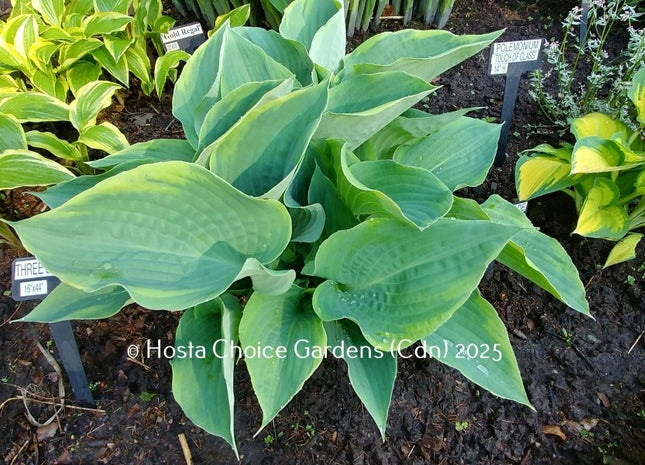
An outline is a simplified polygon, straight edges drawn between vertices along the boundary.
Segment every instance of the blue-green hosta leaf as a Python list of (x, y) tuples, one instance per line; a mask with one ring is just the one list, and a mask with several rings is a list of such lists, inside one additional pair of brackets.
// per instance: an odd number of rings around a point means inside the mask
[(194, 350), (192, 356), (175, 356), (171, 362), (173, 396), (190, 420), (208, 432), (221, 437), (229, 443), (237, 456), (234, 434), (234, 394), (233, 375), (235, 356), (231, 351), (238, 338), (237, 333), (241, 312), (240, 306), (231, 295), (226, 295), (188, 310), (183, 313), (175, 335), (175, 345), (176, 355), (182, 347), (187, 351), (190, 346), (200, 348)]
[(381, 33), (367, 40), (345, 57), (343, 61), (346, 72), (367, 73), (373, 73), (391, 70), (401, 70), (420, 77), (427, 81), (431, 80), (453, 66), (482, 50), (500, 36), (503, 30), (481, 35), (462, 35), (458, 36), (445, 31), (431, 30), (423, 31), (407, 29), (392, 33)]
[(316, 134), (316, 138), (331, 139), (341, 139), (347, 141), (349, 149), (353, 149), (357, 147), (407, 109), (437, 88), (424, 81), (407, 73), (394, 71), (385, 73), (351, 75), (330, 89), (329, 100), (329, 106)]
[(645, 68), (641, 68), (634, 76), (632, 80), (632, 85), (629, 90), (628, 93), (630, 99), (636, 108), (637, 112), (637, 119), (641, 124), (645, 124)]
[(397, 370), (397, 353), (376, 351), (363, 336), (358, 327), (354, 324), (346, 320), (326, 322), (324, 326), (328, 337), (329, 350), (335, 357), (338, 352), (347, 365), (350, 382), (353, 388), (378, 426), (382, 439), (385, 440), (385, 433), (389, 408)]
[[(250, 82), (242, 85), (229, 93), (220, 100), (214, 103), (202, 118), (196, 115), (195, 120), (195, 129), (198, 135), (198, 153), (215, 141), (225, 133), (249, 111), (253, 108), (274, 99), (285, 96), (293, 90), (293, 82), (291, 78), (284, 81), (279, 80), (258, 82)], [(206, 162), (206, 160), (200, 160), (200, 164)]]
[(623, 123), (614, 119), (607, 115), (600, 113), (591, 113), (579, 118), (574, 119), (571, 125), (571, 131), (577, 141), (586, 137), (596, 136), (601, 139), (609, 140), (615, 138), (621, 138), (626, 140), (628, 137), (628, 131), (627, 126)]
[(340, 196), (356, 216), (374, 214), (379, 216), (384, 215), (400, 221), (406, 222), (423, 230), (450, 210), (453, 198), (451, 190), (434, 175), (425, 169), (402, 165), (391, 160), (383, 160), (360, 162), (352, 159), (344, 144), (337, 154), (337, 167), (338, 185)]
[(129, 144), (125, 137), (116, 126), (108, 122), (100, 123), (102, 124), (86, 127), (81, 133), (78, 142), (86, 145), (92, 148), (110, 153), (117, 152), (126, 148)]
[(251, 27), (244, 27), (236, 30), (235, 32), (260, 48), (270, 57), (277, 62), (281, 64), (295, 74), (297, 80), (303, 87), (312, 84), (312, 75), (314, 67), (313, 63), (307, 52), (306, 48), (299, 42), (293, 40), (289, 40), (283, 37), (275, 31), (261, 28)]
[(176, 69), (180, 62), (186, 61), (190, 58), (190, 54), (182, 50), (172, 50), (167, 52), (156, 60), (154, 73), (155, 89), (158, 97), (161, 97), (164, 86), (168, 78), (171, 69)]
[(59, 158), (74, 161), (82, 161), (83, 157), (80, 151), (73, 145), (66, 141), (60, 139), (52, 133), (32, 130), (26, 133), (26, 139), (29, 146), (40, 148), (46, 150), (55, 156)]
[(402, 164), (426, 169), (435, 175), (453, 191), (466, 186), (477, 186), (483, 182), (494, 160), (501, 129), (501, 125), (495, 125), (479, 120), (466, 117), (462, 117), (421, 139), (402, 146), (395, 151), (393, 159)]
[[(197, 148), (197, 133), (195, 129), (195, 110), (210, 93), (211, 104), (219, 99), (219, 83), (216, 78), (220, 68), (220, 50), (222, 46), (225, 31), (230, 27), (226, 24), (219, 29), (203, 44), (197, 49), (188, 61), (175, 85), (172, 106), (173, 115), (182, 123), (186, 137), (193, 147)], [(208, 110), (204, 108), (204, 114)]]
[(282, 21), (279, 28), (280, 34), (285, 38), (295, 40), (301, 43), (306, 47), (313, 62), (331, 71), (335, 71), (338, 67), (340, 61), (345, 54), (345, 44), (346, 38), (344, 18), (344, 11), (342, 3), (336, 0), (321, 0), (315, 1), (295, 0), (285, 9)]
[(535, 229), (528, 218), (516, 207), (497, 195), (492, 195), (480, 208), (490, 220), (496, 223), (508, 225), (515, 225), (523, 228), (502, 251), (497, 260), (525, 277), (549, 292), (555, 297), (573, 309), (589, 316), (589, 306), (585, 296), (585, 290), (573, 262), (559, 242)]
[(515, 183), (519, 200), (524, 201), (564, 189), (576, 183), (577, 176), (570, 176), (571, 166), (569, 161), (556, 156), (538, 154), (531, 156), (522, 155), (517, 162), (515, 169)]
[(300, 390), (306, 381), (320, 365), (325, 354), (327, 339), (322, 322), (311, 309), (311, 297), (305, 294), (305, 289), (294, 285), (288, 292), (277, 296), (270, 296), (256, 292), (249, 298), (243, 313), (239, 329), (240, 340), (242, 347), (257, 347), (269, 349), (272, 353), (260, 354), (256, 357), (245, 358), (255, 393), (263, 412), (262, 424), (259, 430), (265, 427)]
[(98, 80), (101, 73), (101, 66), (96, 63), (92, 63), (84, 61), (74, 63), (76, 64), (68, 70), (65, 75), (70, 89), (76, 98), (78, 97), (79, 91), (85, 85)]
[(129, 23), (133, 21), (133, 17), (112, 11), (111, 11), (109, 12), (101, 12), (95, 13), (83, 20), (83, 26), (84, 34), (88, 37), (92, 37), (98, 35), (104, 35), (112, 34), (116, 32), (123, 31)]
[(166, 161), (179, 161), (192, 162), (195, 156), (195, 152), (191, 145), (185, 140), (173, 139), (155, 139), (150, 141), (137, 143), (129, 146), (117, 152), (111, 154), (105, 157), (88, 163), (91, 167), (102, 169), (113, 167), (123, 163), (135, 161), (138, 165)]
[(28, 122), (32, 123), (36, 122), (65, 121), (69, 121), (70, 108), (67, 104), (49, 95), (37, 92), (29, 91), (31, 92), (21, 92), (6, 98), (0, 102), (0, 112), (5, 114), (12, 115), (21, 123)]
[(217, 297), (235, 281), (249, 275), (242, 273), (247, 259), (256, 259), (261, 263), (269, 263), (276, 259), (288, 244), (291, 230), (288, 212), (279, 202), (248, 197), (205, 169), (191, 163), (172, 161), (141, 166), (105, 180), (76, 196), (56, 209), (13, 224), (26, 248), (36, 255), (48, 270), (70, 285), (89, 292), (116, 284), (126, 288), (134, 300), (142, 306), (153, 309), (184, 309)]
[(107, 49), (103, 46), (102, 46), (92, 51), (92, 55), (94, 58), (104, 69), (125, 86), (129, 86), (129, 69), (127, 60), (124, 55), (116, 62)]
[(117, 90), (122, 86), (111, 82), (103, 81), (95, 81), (87, 84), (79, 89), (77, 98), (70, 105), (70, 120), (73, 126), (81, 133), (89, 127), (95, 125), (97, 116), (102, 109), (106, 108), (112, 104), (112, 97)]
[(285, 181), (290, 179), (301, 160), (327, 105), (327, 82), (288, 94), (250, 111), (224, 135), (204, 150), (202, 156), (209, 157), (209, 167), (213, 172), (245, 193), (255, 196), (263, 195), (280, 197), (286, 187)]
[(0, 153), (6, 150), (27, 150), (27, 142), (26, 135), (20, 123), (14, 116), (0, 113), (0, 134), (3, 134), (0, 138)]
[(64, 0), (32, 0), (31, 3), (34, 9), (41, 13), (44, 21), (49, 24), (60, 26), (65, 7)]
[(467, 378), (497, 396), (532, 407), (527, 397), (516, 360), (504, 325), (494, 308), (475, 290), (466, 302), (442, 325), (433, 333), (421, 340), (427, 353), (441, 362), (458, 370)]
[[(450, 123), (460, 118), (473, 109), (464, 109), (446, 113), (433, 115), (420, 111), (411, 109), (407, 111), (402, 115), (396, 118), (372, 136), (355, 152), (361, 160), (391, 159), (396, 148), (416, 138), (424, 137)], [(360, 156), (366, 150), (372, 155), (366, 156)]]
[(0, 179), (0, 189), (10, 189), (27, 186), (44, 186), (58, 183), (74, 177), (72, 173), (63, 166), (36, 153), (28, 150), (21, 149), (19, 150), (6, 150), (0, 153), (0, 171), (3, 175)]
[(643, 236), (643, 234), (637, 233), (631, 233), (616, 243), (610, 252), (603, 267), (604, 268), (636, 258), (636, 248)]
[(589, 237), (612, 239), (619, 240), (629, 231), (629, 217), (624, 206), (619, 205), (620, 191), (614, 182), (606, 178), (597, 177), (587, 195), (581, 208), (576, 228), (574, 233)]
[(102, 319), (112, 316), (128, 304), (130, 297), (125, 289), (117, 286), (107, 287), (95, 292), (87, 293), (74, 288), (64, 283), (60, 283), (50, 294), (27, 315), (18, 321), (25, 322), (45, 322), (50, 323), (68, 320)]
[(423, 231), (389, 219), (371, 219), (349, 230), (337, 232), (324, 242), (316, 254), (313, 275), (328, 279), (315, 290), (313, 305), (318, 315), (325, 321), (347, 318), (357, 323), (368, 341), (378, 349), (391, 350), (393, 345), (408, 346), (437, 329), (465, 302), (479, 283), (487, 266), (521, 228), (482, 221), (467, 221), (442, 218)]

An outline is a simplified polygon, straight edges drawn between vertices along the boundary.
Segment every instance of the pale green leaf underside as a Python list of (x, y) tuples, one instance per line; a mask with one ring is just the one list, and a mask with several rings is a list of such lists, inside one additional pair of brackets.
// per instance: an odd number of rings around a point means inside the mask
[(65, 282), (86, 291), (94, 291), (112, 285), (124, 286), (136, 302), (150, 309), (184, 309), (216, 297), (226, 290), (235, 280), (245, 276), (242, 272), (247, 259), (256, 259), (261, 263), (268, 263), (276, 259), (287, 245), (291, 232), (289, 216), (285, 208), (276, 201), (249, 198), (201, 167), (186, 162), (166, 162), (141, 166), (112, 177), (81, 193), (53, 211), (13, 224), (27, 249), (37, 256), (46, 268)]

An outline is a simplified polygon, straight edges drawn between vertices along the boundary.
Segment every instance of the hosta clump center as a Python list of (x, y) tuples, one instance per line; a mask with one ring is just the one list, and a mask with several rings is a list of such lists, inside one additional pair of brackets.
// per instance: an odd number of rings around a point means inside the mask
[[(493, 160), (500, 127), (466, 117), (467, 110), (435, 116), (410, 108), (437, 88), (427, 83), (445, 70), (488, 46), (500, 33), (459, 37), (443, 31), (402, 31), (374, 36), (346, 56), (343, 5), (336, 1), (296, 0), (286, 11), (278, 33), (249, 27), (222, 27), (191, 57), (175, 87), (173, 112), (183, 125), (187, 140), (155, 140), (135, 145), (92, 164), (106, 173), (61, 183), (41, 195), (53, 210), (13, 225), (24, 243), (63, 283), (26, 318), (30, 321), (108, 317), (132, 300), (149, 309), (184, 310), (175, 338), (176, 346), (198, 345), (210, 348), (219, 339), (246, 347), (286, 347), (284, 357), (256, 357), (244, 359), (263, 413), (262, 428), (290, 401), (321, 363), (321, 352), (312, 348), (341, 346), (382, 351), (383, 357), (345, 357), (351, 383), (384, 436), (397, 363), (396, 352), (420, 340), (429, 346), (450, 346), (441, 360), (496, 395), (529, 405), (506, 332), (494, 309), (476, 290), (488, 264), (496, 259), (544, 288), (571, 308), (588, 314), (584, 291), (572, 262), (557, 242), (538, 232), (520, 211), (496, 195), (481, 205), (453, 194), (457, 189), (482, 183)], [(174, 396), (194, 423), (234, 445), (234, 359), (226, 353), (200, 358), (175, 358), (172, 363)], [(461, 343), (493, 348), (501, 357), (460, 358), (456, 347)], [(313, 356), (299, 357), (295, 350), (306, 344)]]

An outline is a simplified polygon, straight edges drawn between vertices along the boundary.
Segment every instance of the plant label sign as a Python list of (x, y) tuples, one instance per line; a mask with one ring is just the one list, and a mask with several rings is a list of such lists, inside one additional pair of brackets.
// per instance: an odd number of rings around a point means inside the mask
[(170, 29), (168, 33), (161, 34), (161, 40), (166, 51), (176, 50), (180, 50), (180, 49), (192, 54), (197, 48), (200, 45), (207, 40), (200, 23), (196, 22)]
[(494, 165), (501, 166), (506, 156), (506, 150), (515, 103), (519, 88), (520, 77), (523, 72), (537, 69), (541, 66), (544, 38), (518, 41), (494, 43), (491, 48), (489, 64), (489, 75), (506, 75), (505, 89), (501, 119), (503, 124)]
[(47, 271), (37, 259), (33, 257), (15, 259), (12, 263), (12, 288), (11, 286), (12, 298), (16, 301), (20, 301), (45, 298), (60, 282), (60, 280)]

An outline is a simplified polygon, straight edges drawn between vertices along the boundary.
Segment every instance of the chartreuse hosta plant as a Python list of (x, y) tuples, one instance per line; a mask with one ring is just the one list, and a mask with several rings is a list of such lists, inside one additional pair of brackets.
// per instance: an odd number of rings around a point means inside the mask
[[(545, 143), (530, 150), (520, 158), (516, 166), (516, 186), (520, 200), (526, 200), (557, 191), (562, 191), (573, 198), (579, 215), (574, 233), (584, 236), (618, 241), (608, 256), (605, 267), (635, 258), (635, 249), (641, 238), (645, 219), (645, 67), (634, 76), (628, 95), (635, 108), (637, 116), (629, 125), (601, 113), (592, 113), (572, 121), (571, 130), (577, 141), (574, 146), (567, 144), (557, 149)], [(633, 131), (629, 126), (638, 128)]]
[(339, 1), (297, 0), (286, 9), (279, 32), (224, 25), (190, 58), (174, 90), (173, 111), (185, 130), (186, 140), (154, 140), (134, 145), (90, 164), (106, 172), (64, 181), (40, 194), (52, 211), (13, 224), (26, 248), (63, 282), (23, 321), (44, 321), (108, 317), (132, 301), (150, 309), (184, 310), (175, 337), (176, 357), (172, 360), (174, 396), (195, 424), (227, 440), (234, 449), (234, 370), (241, 351), (263, 413), (261, 428), (267, 425), (302, 387), (326, 356), (342, 357), (348, 365), (350, 381), (384, 436), (399, 353), (419, 341), (417, 355), (433, 355), (496, 395), (530, 406), (503, 323), (477, 288), (488, 265), (496, 259), (547, 290), (571, 308), (588, 315), (583, 286), (570, 259), (556, 241), (538, 232), (521, 212), (497, 195), (482, 204), (454, 195), (459, 188), (481, 184), (492, 163), (500, 127), (463, 116), (466, 110), (436, 116), (409, 108), (437, 88), (428, 83), (440, 73), (488, 46), (500, 33), (459, 37), (443, 31), (404, 31), (376, 35), (345, 56), (344, 12)]

